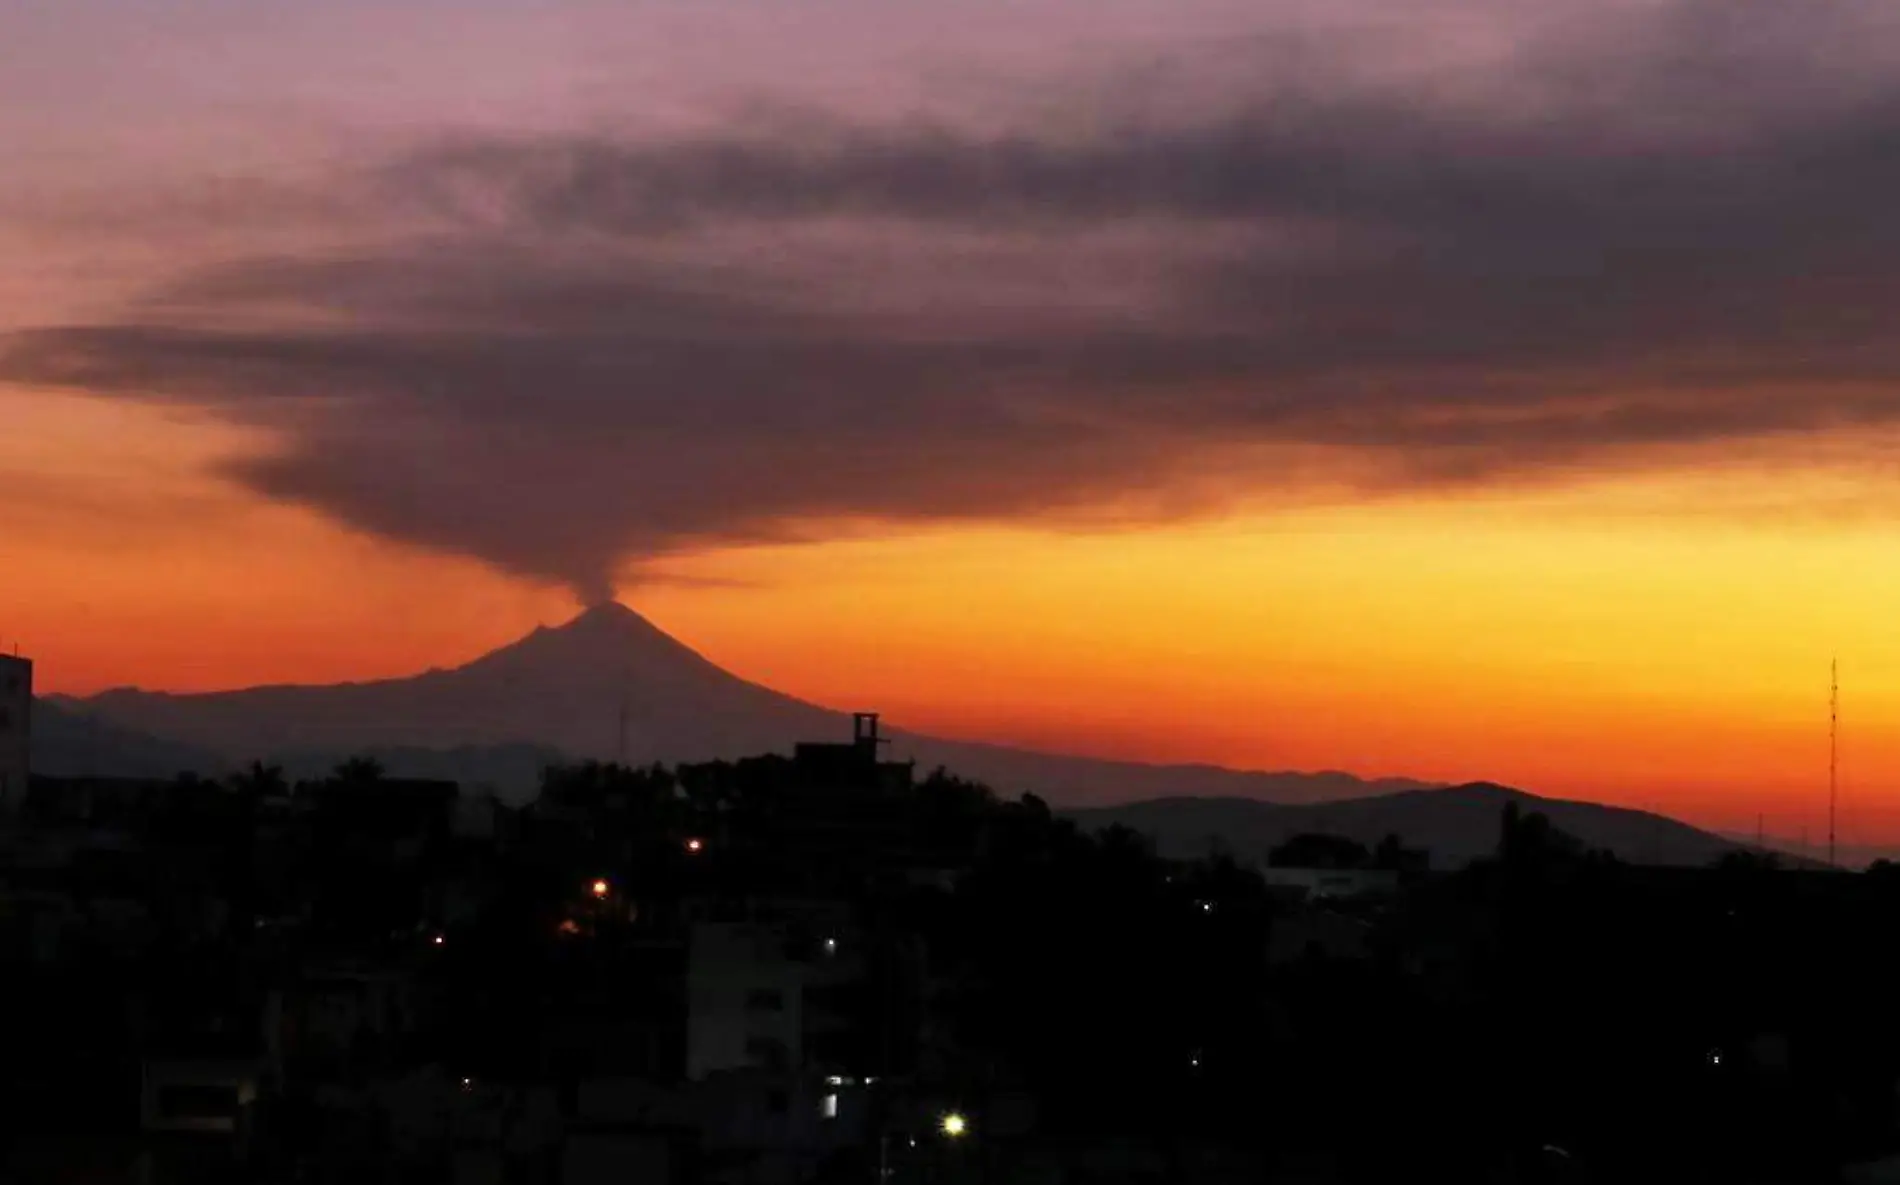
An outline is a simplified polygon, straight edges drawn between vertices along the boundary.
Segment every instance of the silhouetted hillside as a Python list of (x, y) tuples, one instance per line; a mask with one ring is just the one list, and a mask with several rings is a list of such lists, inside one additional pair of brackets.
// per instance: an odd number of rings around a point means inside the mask
[(1487, 782), (1419, 790), (1329, 803), (1290, 805), (1235, 798), (1171, 798), (1069, 812), (1079, 823), (1095, 829), (1120, 824), (1152, 837), (1162, 854), (1182, 858), (1204, 855), (1218, 847), (1244, 859), (1264, 859), (1269, 849), (1300, 833), (1320, 833), (1347, 837), (1369, 846), (1394, 833), (1410, 846), (1430, 850), (1434, 867), (1455, 867), (1496, 851), (1503, 804), (1516, 799), (1525, 812), (1542, 812), (1556, 828), (1577, 838), (1590, 848), (1609, 850), (1626, 861), (1642, 864), (1698, 866), (1744, 846), (1666, 817), (1641, 811), (1583, 802), (1545, 798)]
[[(462, 666), (399, 679), (325, 686), (279, 686), (184, 696), (122, 688), (77, 702), (84, 710), (129, 728), (216, 754), (233, 765), (261, 757), (305, 765), (363, 752), (405, 754), (395, 765), (455, 769), (460, 780), (489, 784), (516, 795), (529, 793), (545, 757), (673, 764), (790, 751), (795, 742), (849, 736), (849, 717), (733, 676), (622, 605), (593, 607), (562, 627), (541, 629)], [(892, 731), (891, 758), (916, 761), (922, 771), (941, 765), (1012, 795), (1028, 791), (1073, 804), (1179, 794), (1251, 796), (1290, 802), (1329, 801), (1422, 785), (1403, 780), (1367, 782), (1345, 773), (1255, 773), (1204, 766), (1158, 766), (1039, 753)]]
[(213, 751), (119, 725), (101, 714), (61, 701), (39, 698), (33, 705), (30, 759), (34, 773), (58, 777), (167, 778), (186, 771), (208, 776), (221, 773), (231, 764)]
[(460, 667), (405, 678), (327, 686), (273, 686), (192, 696), (116, 689), (84, 701), (89, 708), (122, 724), (212, 750), (239, 761), (258, 754), (302, 754), (534, 744), (580, 758), (676, 761), (781, 748), (788, 736), (824, 735), (835, 730), (833, 714), (731, 676), (623, 607), (594, 608), (559, 629), (544, 628)]

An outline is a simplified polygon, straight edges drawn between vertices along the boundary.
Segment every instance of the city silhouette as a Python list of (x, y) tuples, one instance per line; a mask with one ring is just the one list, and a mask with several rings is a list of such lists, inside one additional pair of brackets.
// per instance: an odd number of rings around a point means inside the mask
[(1900, 9), (1890, 0), (1408, 3), (1404, 0), (18, 0), (0, 4), (0, 1185), (1381, 1185), (1401, 1183), (1900, 1184), (1900, 697)]

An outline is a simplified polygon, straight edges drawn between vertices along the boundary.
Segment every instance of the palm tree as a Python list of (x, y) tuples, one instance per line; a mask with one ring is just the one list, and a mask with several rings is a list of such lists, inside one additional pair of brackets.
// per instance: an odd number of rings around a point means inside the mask
[(288, 785), (283, 768), (276, 765), (268, 765), (260, 761), (253, 761), (247, 769), (230, 777), (229, 784), (233, 790), (255, 799), (280, 796), (288, 792)]

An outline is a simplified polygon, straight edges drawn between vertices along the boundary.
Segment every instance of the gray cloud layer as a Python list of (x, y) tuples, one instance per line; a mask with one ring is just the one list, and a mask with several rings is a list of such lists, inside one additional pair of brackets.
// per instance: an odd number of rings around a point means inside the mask
[[(1008, 134), (810, 118), (680, 142), (470, 137), (425, 146), (372, 170), (369, 192), (411, 231), (344, 254), (230, 261), (183, 278), (115, 322), (36, 330), (0, 347), (0, 377), (189, 403), (283, 432), (284, 448), (235, 468), (250, 486), (391, 537), (454, 550), (602, 597), (618, 565), (704, 542), (772, 538), (835, 520), (1035, 519), (1180, 513), (1316, 476), (1361, 486), (1523, 478), (1554, 466), (1616, 464), (1634, 449), (1858, 425), (1890, 427), (1900, 415), (1900, 86), (1861, 7), (1792, 20), (1785, 5), (1684, 3), (1599, 41), (1531, 51), (1507, 74), (1437, 95), (1360, 86), (1256, 94), (1195, 118)], [(1337, 470), (1288, 467), (1320, 451)]]

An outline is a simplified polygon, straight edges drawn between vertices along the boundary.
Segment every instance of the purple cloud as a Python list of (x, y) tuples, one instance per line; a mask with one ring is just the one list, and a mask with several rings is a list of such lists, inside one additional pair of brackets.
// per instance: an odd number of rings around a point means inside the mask
[(195, 270), (111, 320), (20, 333), (0, 349), (0, 377), (192, 404), (282, 433), (282, 449), (232, 467), (252, 487), (373, 530), (605, 596), (621, 564), (712, 542), (793, 537), (842, 521), (1063, 520), (1194, 512), (1318, 478), (1367, 488), (1526, 479), (1560, 466), (1623, 463), (1638, 450), (1858, 425), (1891, 427), (1900, 415), (1900, 228), (1889, 212), (1900, 183), (1900, 86), (1858, 6), (1825, 15), (1744, 0), (1674, 4), (1597, 36), (1532, 46), (1495, 72), (1439, 88), (1299, 77), (1150, 117), (1120, 104), (1113, 118), (968, 121), (818, 117), (733, 123), (678, 136), (461, 134), (417, 145), (346, 181), (366, 206), (398, 212), (401, 230), (326, 256), (240, 258)]

